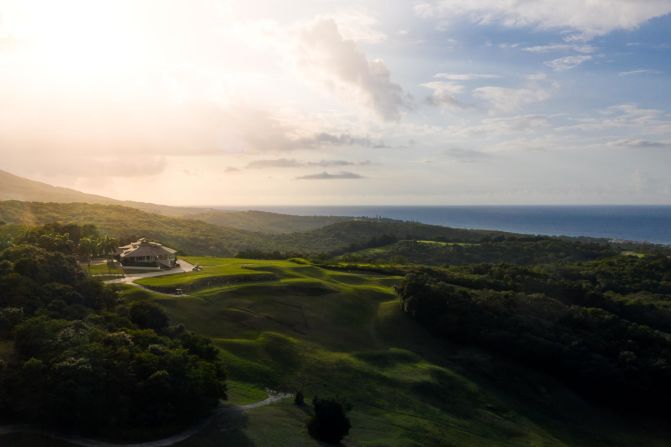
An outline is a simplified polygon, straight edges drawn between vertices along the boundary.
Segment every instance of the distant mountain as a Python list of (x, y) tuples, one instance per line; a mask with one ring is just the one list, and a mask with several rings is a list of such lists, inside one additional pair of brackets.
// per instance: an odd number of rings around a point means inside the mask
[(34, 202), (53, 202), (64, 203), (79, 202), (105, 204), (119, 204), (123, 202), (97, 195), (89, 194), (67, 188), (53, 186), (48, 184), (28, 179), (0, 170), (0, 200), (14, 200)]
[(130, 201), (122, 201), (98, 195), (90, 194), (67, 188), (59, 187), (28, 179), (0, 170), (0, 201), (16, 200), (26, 202), (61, 203), (81, 203), (123, 206), (140, 210), (150, 213), (173, 217), (183, 217), (225, 227), (267, 233), (287, 233), (308, 231), (351, 219), (347, 217), (317, 216), (296, 216), (258, 211), (229, 211), (198, 207), (179, 207), (149, 203)]

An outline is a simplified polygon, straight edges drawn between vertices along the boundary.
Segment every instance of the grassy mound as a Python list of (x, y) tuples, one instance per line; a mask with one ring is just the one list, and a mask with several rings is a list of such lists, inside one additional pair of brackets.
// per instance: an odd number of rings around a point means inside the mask
[[(401, 312), (392, 287), (399, 278), (378, 274), (326, 269), (287, 261), (255, 261), (231, 259), (197, 258), (205, 274), (235, 273), (240, 269), (274, 274), (273, 280), (206, 287), (187, 297), (167, 297), (130, 287), (123, 293), (128, 300), (152, 299), (162, 305), (173, 319), (212, 338), (220, 349), (232, 381), (231, 394), (234, 404), (263, 399), (265, 388), (289, 391), (303, 389), (309, 401), (314, 395), (339, 395), (353, 404), (351, 442), (357, 445), (548, 446), (593, 446), (664, 445), (665, 435), (658, 427), (647, 427), (639, 421), (623, 420), (588, 403), (551, 378), (474, 349), (440, 344)], [(305, 432), (305, 411), (287, 402), (241, 414), (226, 431), (209, 429), (178, 445), (182, 447), (200, 447), (218, 445), (316, 445)], [(184, 279), (181, 286), (192, 280), (189, 274), (173, 277)], [(329, 293), (311, 293), (316, 288)]]

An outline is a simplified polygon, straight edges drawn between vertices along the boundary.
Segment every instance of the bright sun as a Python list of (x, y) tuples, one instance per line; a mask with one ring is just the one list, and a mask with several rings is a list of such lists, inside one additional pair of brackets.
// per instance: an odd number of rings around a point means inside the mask
[[(142, 53), (146, 54), (145, 37), (151, 30), (140, 27), (130, 2), (119, 1), (66, 0), (56, 1), (46, 0), (39, 2), (27, 2), (29, 5), (19, 5), (15, 11), (20, 18), (17, 33), (23, 42), (30, 63), (47, 71), (50, 76), (61, 76), (77, 80), (114, 76), (136, 70), (143, 62)], [(39, 4), (39, 15), (35, 12)]]

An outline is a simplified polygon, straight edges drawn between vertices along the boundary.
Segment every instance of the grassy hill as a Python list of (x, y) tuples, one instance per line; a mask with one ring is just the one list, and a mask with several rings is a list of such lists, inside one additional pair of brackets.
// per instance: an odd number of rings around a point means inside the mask
[[(326, 270), (313, 265), (282, 261), (265, 261), (201, 257), (187, 259), (204, 267), (204, 271), (140, 280), (145, 287), (179, 286), (189, 290), (189, 296), (173, 297), (128, 286), (123, 292), (124, 300), (151, 300), (161, 305), (174, 320), (215, 340), (229, 369), (231, 402), (240, 403), (263, 399), (265, 388), (291, 391), (303, 386), (308, 400), (315, 395), (338, 395), (352, 403), (352, 430), (346, 445), (369, 446), (598, 446), (665, 445), (669, 434), (653, 424), (622, 418), (587, 402), (549, 376), (519, 366), (480, 350), (440, 343), (402, 313), (392, 287), (401, 279), (395, 276)], [(308, 414), (288, 401), (227, 419), (225, 425), (213, 424), (194, 437), (179, 443), (178, 447), (301, 445), (319, 445), (307, 435), (304, 424)], [(246, 271), (251, 274), (263, 273), (269, 276), (245, 282), (226, 282)], [(39, 445), (33, 437), (25, 445)]]
[(198, 220), (217, 225), (245, 230), (272, 233), (285, 233), (299, 231), (306, 231), (322, 227), (326, 225), (351, 219), (346, 217), (318, 216), (296, 216), (256, 211), (231, 211), (194, 207), (179, 207), (132, 201), (121, 201), (98, 195), (89, 194), (67, 188), (58, 187), (17, 176), (0, 169), (0, 201), (13, 200), (31, 202), (82, 203), (124, 206), (155, 214), (172, 217), (183, 217)]

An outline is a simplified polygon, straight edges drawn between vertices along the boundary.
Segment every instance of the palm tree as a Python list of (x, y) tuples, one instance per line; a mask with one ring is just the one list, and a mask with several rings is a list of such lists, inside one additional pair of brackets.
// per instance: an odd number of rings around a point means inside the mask
[(91, 258), (96, 248), (96, 242), (92, 239), (88, 237), (80, 238), (79, 247), (79, 253), (87, 258), (88, 266), (89, 274), (90, 272), (91, 262)]
[(103, 254), (107, 259), (108, 269), (113, 259), (112, 256), (119, 245), (119, 241), (117, 239), (109, 237), (110, 236), (106, 235), (99, 240), (98, 246), (99, 252)]

